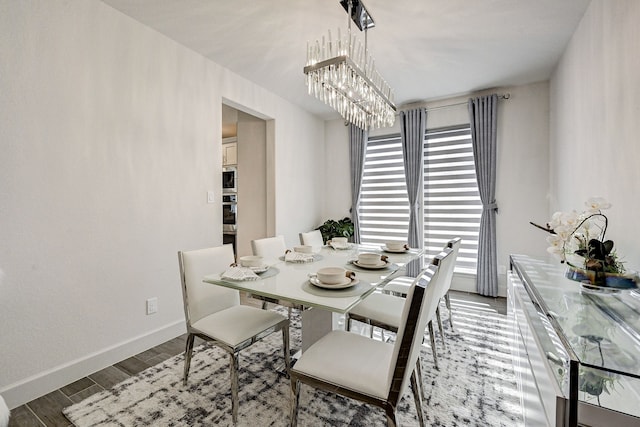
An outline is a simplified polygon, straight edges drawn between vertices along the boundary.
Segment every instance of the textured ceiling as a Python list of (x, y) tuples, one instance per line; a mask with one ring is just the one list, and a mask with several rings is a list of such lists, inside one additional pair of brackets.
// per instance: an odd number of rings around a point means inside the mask
[[(498, 86), (527, 84), (548, 79), (565, 47), (589, 4), (588, 0), (366, 0), (365, 5), (375, 20), (376, 26), (368, 32), (368, 44), (379, 71), (394, 90), (397, 105), (446, 97)], [(347, 15), (337, 0), (102, 0), (114, 8), (223, 66), (313, 113), (326, 118), (337, 117), (331, 109), (307, 94), (303, 71), (307, 44), (327, 35), (329, 29), (334, 37), (339, 28), (344, 34), (347, 28)], [(354, 28), (363, 41), (363, 35)]]

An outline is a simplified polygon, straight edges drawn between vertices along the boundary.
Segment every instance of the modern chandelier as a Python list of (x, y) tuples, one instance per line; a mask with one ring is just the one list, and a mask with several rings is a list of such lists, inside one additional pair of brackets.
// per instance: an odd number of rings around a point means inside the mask
[[(392, 126), (395, 120), (394, 94), (391, 88), (376, 70), (374, 61), (367, 49), (367, 30), (376, 25), (361, 0), (341, 0), (340, 2), (348, 15), (348, 34), (343, 38), (338, 28), (337, 38), (333, 41), (330, 30), (326, 41), (323, 35), (322, 40), (307, 46), (307, 61), (304, 70), (309, 93), (338, 111), (345, 120), (363, 129), (375, 128)], [(351, 35), (351, 19), (365, 35), (364, 46)]]

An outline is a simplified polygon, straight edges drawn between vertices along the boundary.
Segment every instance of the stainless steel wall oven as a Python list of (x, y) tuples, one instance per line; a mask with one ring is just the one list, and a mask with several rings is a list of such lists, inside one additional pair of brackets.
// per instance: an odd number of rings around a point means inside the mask
[(222, 195), (223, 234), (223, 243), (226, 244), (230, 243), (233, 244), (234, 253), (237, 253), (236, 242), (237, 220), (237, 194), (233, 193), (227, 193)]
[(222, 181), (223, 193), (237, 193), (237, 169), (234, 167), (224, 167), (222, 174)]
[(223, 228), (223, 232), (235, 232), (237, 229), (237, 194), (232, 194), (223, 194), (222, 206)]

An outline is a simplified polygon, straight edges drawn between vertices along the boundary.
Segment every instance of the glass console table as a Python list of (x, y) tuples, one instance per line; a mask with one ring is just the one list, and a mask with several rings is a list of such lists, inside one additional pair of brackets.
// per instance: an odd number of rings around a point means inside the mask
[(602, 293), (583, 289), (580, 283), (564, 278), (565, 266), (559, 263), (550, 263), (519, 254), (510, 257), (511, 270), (508, 275), (508, 312), (513, 325), (513, 357), (524, 409), (525, 425), (530, 426), (640, 426), (640, 324), (640, 294), (637, 290)]

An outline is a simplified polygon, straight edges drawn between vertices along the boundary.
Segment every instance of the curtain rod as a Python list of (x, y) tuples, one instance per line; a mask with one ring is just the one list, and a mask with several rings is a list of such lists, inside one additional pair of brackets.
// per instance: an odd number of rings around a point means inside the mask
[[(456, 106), (464, 105), (468, 105), (468, 101), (469, 100), (465, 101), (449, 104), (432, 107), (431, 108), (425, 107), (425, 111), (430, 111), (448, 108)], [(506, 100), (510, 99), (510, 93), (507, 92), (498, 96), (498, 99), (502, 99)], [(399, 116), (401, 110), (397, 110), (399, 111), (396, 111), (395, 116)], [(345, 120), (344, 125), (347, 126), (349, 125), (349, 122)]]
[[(465, 101), (461, 102), (449, 104), (438, 106), (425, 108), (426, 111), (430, 111), (447, 108), (457, 106), (463, 105), (467, 105), (469, 101)], [(506, 94), (498, 95), (498, 99), (503, 99), (507, 100), (510, 99), (510, 93), (504, 93)]]

